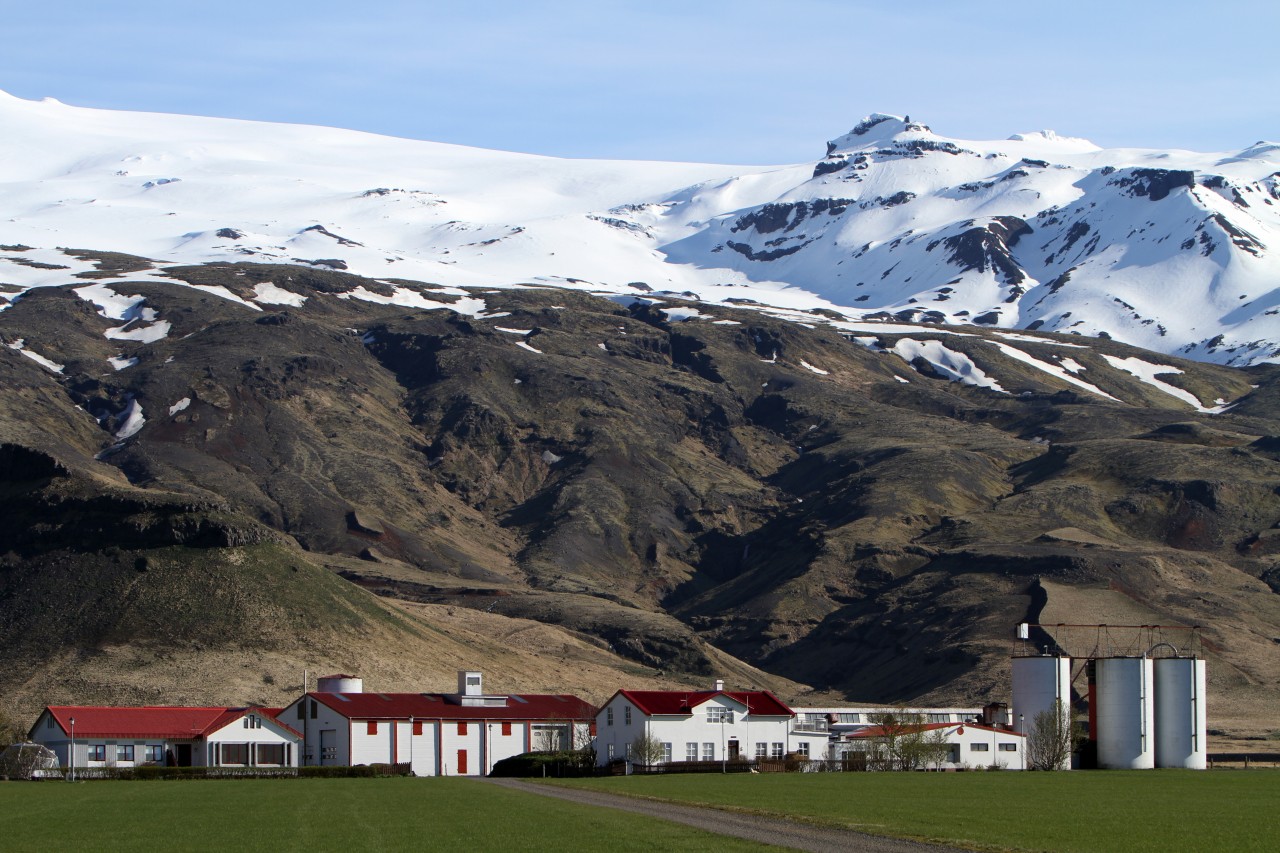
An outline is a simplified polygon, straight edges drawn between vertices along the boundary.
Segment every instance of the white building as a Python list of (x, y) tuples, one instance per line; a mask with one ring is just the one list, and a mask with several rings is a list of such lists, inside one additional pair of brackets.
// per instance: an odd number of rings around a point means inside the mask
[(792, 753), (823, 758), (828, 733), (799, 731), (793, 727), (794, 712), (769, 691), (725, 691), (719, 680), (712, 691), (649, 691), (619, 690), (596, 714), (596, 742), (597, 764), (603, 766), (617, 759), (633, 759), (633, 746), (640, 737), (661, 743), (661, 763), (689, 761), (710, 762), (731, 762), (743, 759), (780, 758)]
[(876, 721), (890, 715), (900, 718), (905, 717), (921, 723), (962, 723), (979, 722), (982, 718), (985, 709), (978, 707), (913, 707), (891, 706), (825, 706), (821, 707), (799, 707), (793, 709), (796, 715), (796, 727), (801, 730), (818, 732), (825, 731), (837, 735), (852, 733), (875, 725)]
[(327, 766), (407, 763), (416, 776), (486, 776), (497, 761), (527, 752), (576, 748), (589, 745), (594, 707), (576, 696), (560, 694), (484, 694), (481, 672), (460, 671), (458, 693), (446, 694), (364, 692), (361, 679), (340, 674), (319, 679), (319, 690), (305, 694), (282, 710), (281, 717), (304, 734), (304, 764)]
[[(84, 771), (152, 765), (214, 767), (292, 767), (298, 765), (302, 742), (301, 735), (275, 717), (274, 709), (247, 707), (147, 707), (49, 706), (41, 713), (29, 734), (29, 739), (55, 751), (62, 766)], [(74, 761), (70, 755), (70, 746), (74, 735)]]
[[(910, 723), (893, 726), (868, 726), (840, 736), (831, 745), (833, 757), (847, 761), (856, 756), (883, 755), (889, 739), (917, 735), (922, 739), (939, 742), (947, 747), (927, 766), (931, 769), (980, 769), (997, 767), (1008, 770), (1026, 770), (1025, 735), (1007, 728), (970, 723)], [(868, 766), (874, 766), (874, 761), (868, 761)]]

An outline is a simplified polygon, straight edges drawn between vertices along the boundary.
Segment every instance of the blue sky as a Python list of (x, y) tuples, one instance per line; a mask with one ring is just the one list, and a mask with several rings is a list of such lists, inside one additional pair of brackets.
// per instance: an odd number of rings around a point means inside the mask
[(0, 89), (24, 98), (52, 97), (75, 105), (322, 124), (437, 141), (563, 156), (637, 158), (761, 164), (814, 160), (834, 138), (872, 111), (907, 114), (949, 136), (991, 139), (1044, 128), (1110, 145), (1234, 151), (1263, 138), (1280, 140), (1280, 71), (1269, 42), (1280, 27), (1280, 3), (1127, 0), (1017, 3), (917, 0), (680, 2), (611, 0), (489, 3), (296, 0), (219, 0), (213, 3), (49, 0), (5, 9)]

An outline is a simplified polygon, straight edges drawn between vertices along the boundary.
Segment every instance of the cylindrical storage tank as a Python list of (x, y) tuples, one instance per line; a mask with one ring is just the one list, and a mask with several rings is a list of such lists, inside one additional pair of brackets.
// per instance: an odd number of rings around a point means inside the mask
[(350, 675), (338, 674), (336, 675), (318, 677), (317, 691), (323, 693), (363, 693), (362, 678)]
[(1206, 674), (1204, 660), (1189, 658), (1162, 658), (1154, 661), (1155, 707), (1155, 762), (1157, 767), (1170, 768), (1205, 769), (1207, 765), (1206, 737), (1208, 732), (1205, 702)]
[(1104, 658), (1096, 660), (1096, 725), (1097, 758), (1099, 767), (1114, 769), (1150, 769), (1154, 767), (1154, 718), (1153, 661), (1145, 657), (1126, 657), (1122, 658)]
[[(1071, 659), (1067, 657), (1045, 656), (1017, 657), (1012, 659), (1012, 723), (1016, 729), (1025, 733), (1031, 731), (1039, 714), (1052, 711), (1056, 702), (1060, 702), (1063, 710), (1069, 715), (1071, 706)], [(1069, 760), (1063, 768), (1069, 767)]]

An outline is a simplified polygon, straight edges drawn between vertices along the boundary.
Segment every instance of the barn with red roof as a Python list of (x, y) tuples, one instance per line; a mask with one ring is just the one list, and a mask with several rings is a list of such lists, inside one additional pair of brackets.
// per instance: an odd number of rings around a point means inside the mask
[(99, 770), (154, 765), (216, 767), (256, 767), (273, 768), (298, 766), (303, 741), (300, 733), (276, 717), (276, 709), (256, 707), (94, 706), (48, 706), (42, 712), (29, 732), (29, 739), (53, 749), (63, 767), (73, 767), (89, 776)]
[(458, 692), (450, 694), (365, 692), (361, 679), (344, 674), (319, 678), (318, 690), (307, 693), (283, 709), (280, 717), (304, 734), (304, 764), (327, 766), (408, 763), (416, 776), (486, 775), (497, 761), (526, 752), (589, 746), (595, 707), (576, 696), (564, 694), (485, 694), (481, 672), (460, 671)]

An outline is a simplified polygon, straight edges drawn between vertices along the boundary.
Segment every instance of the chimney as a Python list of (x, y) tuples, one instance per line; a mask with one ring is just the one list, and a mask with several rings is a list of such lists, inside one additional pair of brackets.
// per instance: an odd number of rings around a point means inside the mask
[(479, 696), (483, 695), (482, 683), (482, 673), (478, 671), (458, 671), (458, 692), (459, 696)]
[(723, 679), (716, 679), (714, 682), (714, 690), (719, 692), (724, 690), (724, 683)]

